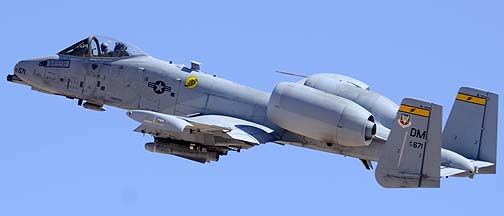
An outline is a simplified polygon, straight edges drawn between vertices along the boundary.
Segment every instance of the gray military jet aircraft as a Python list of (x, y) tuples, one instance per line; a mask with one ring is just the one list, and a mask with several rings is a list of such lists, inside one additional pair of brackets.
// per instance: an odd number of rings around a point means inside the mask
[(292, 145), (359, 158), (367, 169), (372, 169), (371, 161), (378, 162), (375, 176), (381, 186), (389, 188), (403, 187), (414, 188), (440, 187), (440, 177), (454, 176), (471, 178), (476, 174), (496, 174), (496, 166), (498, 94), (467, 87), (460, 88), (448, 120), (443, 130), (441, 120), (442, 106), (429, 102), (407, 98), (399, 105), (371, 90), (369, 86), (358, 80), (338, 74), (317, 74), (308, 76), (296, 83), (285, 82), (279, 83), (271, 94), (200, 72), (200, 63), (192, 62), (190, 67), (156, 59), (130, 44), (102, 36), (90, 36), (52, 56), (21, 61), (16, 64), (13, 75), (6, 76), (8, 81), (29, 86), (34, 90), (78, 100), (78, 104), (90, 110), (105, 111), (104, 104), (128, 110), (126, 115), (141, 124), (135, 131), (152, 135), (155, 139), (144, 147), (149, 151), (169, 154), (203, 163), (217, 160), (230, 151), (238, 151), (269, 142)]

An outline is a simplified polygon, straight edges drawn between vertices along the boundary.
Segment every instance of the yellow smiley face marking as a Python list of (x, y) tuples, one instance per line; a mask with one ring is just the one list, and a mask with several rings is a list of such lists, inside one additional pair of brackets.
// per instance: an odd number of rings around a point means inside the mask
[(196, 76), (189, 76), (186, 80), (184, 86), (190, 89), (196, 88), (198, 85), (199, 84), (198, 79)]

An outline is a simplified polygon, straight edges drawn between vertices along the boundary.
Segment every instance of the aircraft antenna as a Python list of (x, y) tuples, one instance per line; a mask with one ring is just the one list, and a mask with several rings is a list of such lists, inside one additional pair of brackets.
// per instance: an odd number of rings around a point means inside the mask
[(274, 71), (281, 74), (292, 76), (295, 76), (305, 78), (309, 76), (306, 75), (293, 73), (285, 71), (280, 71), (276, 70), (278, 71)]

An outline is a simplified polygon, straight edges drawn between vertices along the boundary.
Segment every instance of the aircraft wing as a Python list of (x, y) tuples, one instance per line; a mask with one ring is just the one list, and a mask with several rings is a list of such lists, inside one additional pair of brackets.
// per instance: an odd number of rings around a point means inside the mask
[(275, 141), (274, 130), (262, 125), (241, 119), (219, 115), (203, 115), (191, 117), (177, 116), (142, 110), (127, 111), (128, 116), (142, 124), (134, 130), (137, 132), (150, 134), (155, 137), (155, 142), (146, 144), (146, 149), (150, 151), (170, 154), (196, 161), (201, 162), (217, 161), (219, 155), (226, 155), (229, 150), (238, 151), (242, 149), (247, 149), (259, 144)]
[(235, 118), (226, 116), (214, 115), (201, 115), (203, 116), (189, 117), (180, 117), (183, 119), (191, 123), (193, 128), (204, 130), (209, 131), (207, 132), (218, 131), (220, 135), (220, 133), (224, 132), (226, 138), (230, 138), (255, 144), (261, 144), (273, 141), (276, 139), (272, 136), (273, 130), (267, 127), (251, 122), (240, 119)]

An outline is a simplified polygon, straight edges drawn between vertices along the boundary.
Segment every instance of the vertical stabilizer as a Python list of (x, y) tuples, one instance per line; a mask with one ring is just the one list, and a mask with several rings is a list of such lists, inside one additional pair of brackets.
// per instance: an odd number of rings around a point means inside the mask
[(459, 91), (448, 119), (443, 132), (443, 148), (457, 153), (465, 157), (470, 160), (488, 162), (494, 165), (483, 168), (479, 168), (478, 174), (496, 174), (497, 152), (498, 102), (498, 95), (493, 93), (477, 89), (466, 87), (462, 87)]
[(397, 114), (385, 147), (381, 154), (375, 176), (380, 185), (387, 188), (440, 188), (441, 135), (441, 124), (442, 107), (431, 103), (413, 99), (404, 99)]

